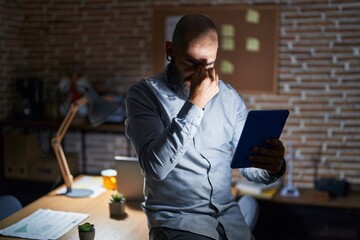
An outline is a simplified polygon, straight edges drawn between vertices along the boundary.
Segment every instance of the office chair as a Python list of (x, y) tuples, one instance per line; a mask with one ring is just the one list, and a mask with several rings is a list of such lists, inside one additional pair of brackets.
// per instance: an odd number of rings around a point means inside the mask
[(248, 195), (244, 195), (239, 199), (238, 204), (243, 215), (244, 219), (246, 223), (250, 228), (250, 229), (252, 232), (254, 228), (258, 219), (259, 211), (259, 207), (257, 202), (252, 196)]
[(2, 220), (14, 213), (22, 208), (22, 205), (19, 200), (15, 197), (11, 195), (2, 195), (4, 196), (0, 196), (0, 220)]

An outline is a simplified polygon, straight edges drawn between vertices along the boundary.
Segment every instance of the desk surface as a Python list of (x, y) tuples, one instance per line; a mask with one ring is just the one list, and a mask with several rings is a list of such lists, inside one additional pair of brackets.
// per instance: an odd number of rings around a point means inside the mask
[[(119, 220), (109, 218), (109, 209), (108, 202), (113, 191), (108, 191), (94, 198), (68, 198), (70, 197), (56, 195), (54, 190), (48, 194), (42, 197), (0, 222), (0, 230), (16, 222), (29, 215), (39, 208), (73, 212), (86, 213), (90, 215), (85, 221), (95, 224), (96, 234), (95, 238), (100, 240), (123, 239), (139, 240), (148, 239), (148, 232), (146, 216), (140, 207), (140, 203), (131, 203), (127, 202), (125, 209), (127, 215), (125, 219)], [(59, 239), (71, 239), (78, 240), (78, 233), (76, 227)], [(20, 239), (1, 236), (0, 239)]]
[[(16, 222), (29, 215), (39, 208), (73, 212), (86, 213), (90, 215), (87, 221), (95, 224), (96, 232), (96, 239), (104, 239), (108, 240), (115, 239), (124, 239), (139, 240), (148, 239), (148, 230), (146, 217), (140, 207), (140, 203), (127, 203), (126, 208), (127, 217), (121, 220), (111, 219), (109, 216), (109, 209), (108, 202), (113, 191), (108, 191), (94, 198), (79, 198), (79, 199), (56, 195), (55, 190), (40, 198), (9, 217), (0, 222), (0, 229), (4, 228)], [(331, 200), (319, 198), (319, 196), (315, 194), (314, 190), (308, 189), (301, 189), (301, 198), (285, 198), (280, 196), (279, 193), (270, 201), (289, 204), (299, 204), (328, 207), (339, 207), (360, 209), (360, 194), (353, 194), (347, 197), (343, 197)], [(78, 235), (77, 230), (75, 227), (60, 239), (71, 239), (78, 240)], [(0, 236), (0, 239), (16, 239), (14, 238)]]
[[(272, 198), (264, 197), (260, 195), (253, 194), (254, 197), (260, 200), (266, 201), (270, 201), (274, 203), (286, 204), (299, 205), (303, 205), (319, 207), (330, 207), (334, 208), (355, 209), (360, 209), (360, 192), (357, 191), (349, 192), (347, 196), (336, 197), (331, 199), (327, 193), (314, 190), (315, 189), (303, 188), (299, 189), (300, 195), (299, 197), (285, 197), (281, 196), (280, 191), (281, 187)], [(235, 189), (234, 194), (238, 197), (244, 194)]]
[(333, 198), (329, 198), (328, 195), (323, 192), (320, 192), (313, 189), (299, 189), (300, 193), (300, 197), (296, 198), (290, 197), (282, 197), (279, 190), (277, 193), (272, 200), (272, 201), (280, 203), (292, 204), (307, 205), (323, 207), (348, 208), (346, 209), (360, 209), (360, 192), (351, 192), (346, 196), (337, 197)]

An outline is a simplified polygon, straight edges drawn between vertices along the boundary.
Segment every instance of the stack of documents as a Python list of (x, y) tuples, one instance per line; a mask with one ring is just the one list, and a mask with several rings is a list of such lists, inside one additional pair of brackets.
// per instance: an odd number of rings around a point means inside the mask
[(236, 185), (236, 187), (240, 194), (243, 195), (247, 194), (255, 196), (261, 198), (271, 198), (275, 195), (279, 188), (281, 184), (279, 181), (269, 184), (268, 185), (259, 183), (244, 181), (239, 181)]
[(0, 234), (7, 236), (24, 238), (31, 239), (59, 239), (63, 235), (78, 225), (90, 215), (86, 214), (70, 212), (57, 211), (46, 209), (39, 209), (27, 217), (12, 225), (4, 229), (0, 229)]

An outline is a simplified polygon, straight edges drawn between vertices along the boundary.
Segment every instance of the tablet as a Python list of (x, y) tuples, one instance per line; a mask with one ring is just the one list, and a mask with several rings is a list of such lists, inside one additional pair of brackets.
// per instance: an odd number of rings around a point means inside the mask
[(266, 139), (279, 139), (289, 114), (289, 110), (251, 110), (248, 114), (237, 146), (235, 150), (231, 164), (231, 168), (244, 168), (251, 167), (251, 161), (247, 159), (251, 155), (253, 155), (252, 148), (256, 146), (262, 147), (266, 147), (268, 146), (265, 142)]

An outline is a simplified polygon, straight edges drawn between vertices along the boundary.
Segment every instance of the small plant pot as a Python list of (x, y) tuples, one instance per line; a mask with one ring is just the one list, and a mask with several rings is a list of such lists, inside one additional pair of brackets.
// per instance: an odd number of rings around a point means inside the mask
[(95, 228), (93, 231), (89, 232), (83, 232), (79, 231), (78, 234), (79, 232), (79, 239), (82, 240), (94, 240), (95, 236)]
[(109, 203), (110, 215), (110, 217), (118, 218), (122, 218), (125, 214), (125, 203), (117, 202), (111, 202), (113, 203)]

